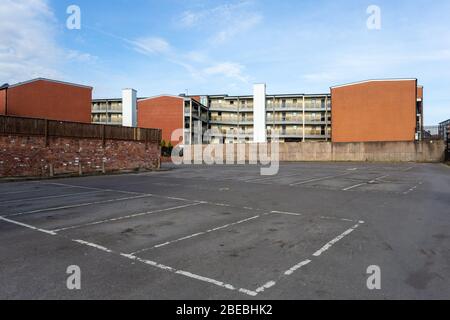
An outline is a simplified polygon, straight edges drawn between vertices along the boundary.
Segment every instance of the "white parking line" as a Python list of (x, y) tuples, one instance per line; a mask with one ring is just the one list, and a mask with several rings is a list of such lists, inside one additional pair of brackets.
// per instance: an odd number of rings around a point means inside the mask
[(357, 224), (332, 240), (325, 245), (320, 249), (313, 254), (313, 256), (317, 257), (321, 255), (326, 251), (328, 250), (334, 245), (348, 235), (358, 228), (363, 222), (361, 220), (361, 222)]
[(95, 248), (108, 253), (112, 253), (112, 250), (109, 249), (105, 247), (98, 245), (94, 243), (89, 242), (82, 240), (72, 240), (72, 241)]
[[(242, 293), (252, 296), (256, 296), (258, 293), (254, 291), (242, 288), (238, 289), (232, 285), (213, 279), (194, 274), (183, 270), (178, 270), (174, 268), (148, 260), (142, 259), (133, 255), (121, 253), (117, 253), (121, 256), (133, 260), (138, 261), (151, 266), (167, 271), (197, 280), (218, 286), (224, 288), (231, 290), (236, 290)], [(72, 239), (71, 241), (76, 243), (82, 245), (105, 252), (109, 254), (115, 254), (114, 251), (103, 246), (90, 242), (78, 239)], [(39, 228), (2, 217), (0, 217), (0, 220), (17, 225), (30, 229), (44, 233), (54, 236), (58, 235), (54, 232)]]
[(388, 177), (390, 175), (384, 175), (370, 181), (358, 184), (342, 189), (342, 191), (348, 191), (359, 187), (362, 186), (369, 184), (373, 184), (384, 178)]
[(291, 275), (296, 271), (304, 266), (308, 265), (311, 261), (312, 260), (305, 260), (292, 267), (283, 274), (286, 275)]
[(278, 214), (288, 215), (297, 216), (303, 216), (302, 214), (298, 213), (287, 212), (279, 211), (271, 211), (271, 213)]
[(88, 191), (86, 192), (82, 192), (67, 194), (51, 196), (47, 196), (39, 197), (32, 198), (18, 199), (3, 201), (0, 202), (0, 206), (7, 203), (12, 203), (16, 202), (29, 201), (37, 200), (50, 199), (60, 198), (72, 196), (87, 194), (100, 193), (105, 191)]
[[(14, 191), (10, 192), (2, 192), (0, 193), (2, 196), (5, 195), (15, 194), (24, 193), (30, 193), (43, 191), (47, 191), (49, 190), (37, 189), (33, 189), (29, 190)], [(65, 186), (62, 188), (75, 188), (72, 186)], [(33, 181), (33, 183), (37, 183), (37, 181)]]
[(318, 178), (312, 179), (305, 181), (301, 181), (296, 183), (290, 184), (290, 186), (294, 186), (306, 184), (311, 182), (315, 182), (330, 179), (340, 177), (352, 174), (354, 172), (348, 172), (343, 174), (337, 175), (335, 175)]
[(134, 195), (140, 194), (144, 194), (139, 192), (126, 191), (120, 190), (108, 189), (92, 187), (80, 186), (67, 184), (61, 183), (55, 183), (45, 182), (47, 183), (40, 182), (40, 184), (49, 185), (53, 185), (67, 187), (84, 189), (91, 190), (95, 190), (107, 192), (115, 192), (129, 194), (136, 194)]
[(268, 282), (262, 286), (256, 289), (255, 292), (257, 293), (261, 293), (265, 291), (265, 290), (270, 288), (274, 286), (275, 284), (276, 286), (276, 282), (274, 281), (270, 281)]
[(147, 248), (142, 249), (135, 252), (131, 253), (131, 255), (135, 255), (140, 253), (154, 249), (163, 247), (169, 245), (196, 237), (207, 234), (234, 226), (260, 218), (260, 215), (258, 215), (245, 219), (232, 223), (231, 223), (202, 232), (200, 232), (193, 234), (174, 240), (163, 243)]
[(145, 212), (124, 216), (96, 221), (88, 223), (71, 226), (52, 230), (52, 231), (57, 232), (65, 231), (75, 229), (91, 226), (107, 223), (125, 220), (143, 216), (153, 214), (170, 211), (189, 207), (199, 205), (204, 203), (198, 202), (200, 203), (195, 203), (184, 205), (168, 208)]
[[(109, 254), (117, 254), (128, 259), (140, 262), (154, 267), (190, 278), (218, 286), (226, 289), (240, 292), (253, 297), (276, 285), (276, 281), (270, 281), (259, 287), (254, 291), (243, 288), (236, 288), (235, 286), (210, 278), (191, 273), (191, 272), (180, 270), (152, 261), (143, 259), (138, 257), (133, 254), (128, 254), (116, 252), (103, 246), (90, 242), (78, 239), (72, 239), (71, 241), (81, 245), (87, 246), (91, 248), (99, 250)], [(332, 246), (358, 228), (365, 221), (359, 221), (359, 223), (332, 240), (313, 254), (314, 257), (318, 257), (326, 251), (330, 249)], [(38, 228), (27, 224), (22, 223), (2, 217), (0, 217), (0, 220), (27, 228), (54, 236), (59, 236), (56, 232)], [(305, 260), (292, 267), (283, 274), (286, 276), (292, 275), (295, 271), (308, 264), (311, 263), (311, 260)], [(213, 229), (211, 231), (225, 227), (225, 226)], [(256, 216), (252, 218), (256, 220)]]
[(345, 191), (348, 191), (355, 188), (365, 185), (367, 185), (367, 183), (359, 183), (361, 184), (357, 184), (347, 188), (341, 190)]
[(414, 191), (418, 188), (419, 185), (417, 185), (411, 188), (405, 192), (402, 193), (405, 195), (406, 195)]
[(37, 231), (48, 234), (53, 236), (57, 234), (55, 232), (39, 228), (23, 223), (13, 220), (8, 219), (4, 217), (0, 217), (0, 220), (13, 224), (20, 226)]
[(141, 195), (132, 197), (128, 197), (108, 200), (93, 202), (84, 203), (73, 205), (64, 206), (48, 208), (18, 213), (6, 215), (6, 217), (11, 217), (29, 214), (45, 212), (60, 210), (74, 208), (89, 206), (93, 205), (109, 203), (123, 201), (138, 199), (147, 197), (151, 197), (154, 195), (150, 194), (144, 194), (146, 195)]

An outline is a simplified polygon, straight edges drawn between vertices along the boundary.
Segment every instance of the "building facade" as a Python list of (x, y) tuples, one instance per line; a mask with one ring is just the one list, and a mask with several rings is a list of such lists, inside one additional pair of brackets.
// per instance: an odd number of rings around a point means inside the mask
[(448, 137), (448, 134), (450, 134), (450, 119), (449, 119), (445, 121), (440, 123), (438, 131), (439, 131), (439, 136), (445, 141), (447, 141)]
[[(209, 115), (207, 107), (201, 104), (198, 100), (193, 97), (188, 97), (163, 95), (144, 99), (139, 99), (137, 103), (137, 112), (138, 126), (144, 128), (158, 128), (162, 129), (162, 138), (166, 143), (170, 142), (173, 145), (178, 145), (182, 140), (184, 144), (199, 143), (203, 143), (202, 137), (203, 133), (208, 129)], [(181, 135), (176, 135), (177, 129)]]
[[(331, 137), (331, 100), (329, 94), (308, 95), (304, 94), (288, 94), (284, 95), (265, 95), (265, 119), (266, 135), (269, 141), (272, 135), (277, 135), (281, 142), (328, 141)], [(253, 142), (255, 117), (254, 96), (238, 96), (216, 95), (214, 96), (203, 96), (201, 100), (208, 106), (210, 113), (210, 131), (220, 133), (212, 139), (213, 143)]]
[(41, 78), (28, 81), (12, 85), (3, 85), (0, 89), (0, 114), (12, 116), (17, 116), (55, 120), (91, 123), (91, 113), (92, 87), (76, 84)]
[(116, 98), (112, 99), (96, 99), (92, 100), (92, 123), (98, 124), (117, 125), (122, 125), (122, 98)]
[[(255, 85), (253, 95), (231, 96), (224, 94), (220, 95), (176, 96), (165, 95), (137, 100), (137, 112), (138, 126), (146, 128), (162, 128), (164, 141), (178, 144), (181, 140), (171, 136), (176, 129), (183, 129), (184, 143), (189, 144), (265, 142), (275, 137), (281, 142), (329, 141), (338, 142), (368, 142), (415, 141), (422, 140), (424, 135), (423, 118), (423, 87), (417, 85), (417, 79), (385, 79), (383, 80), (370, 80), (344, 85), (332, 87), (330, 93), (316, 94), (266, 94), (264, 83)], [(93, 122), (98, 123), (119, 124), (122, 112), (121, 99), (93, 100)], [(201, 139), (201, 134), (207, 130), (210, 133)]]
[(423, 136), (423, 88), (417, 86), (417, 79), (387, 79), (383, 80), (371, 80), (331, 87), (332, 111), (332, 142), (379, 142), (402, 141), (412, 141), (421, 140)]

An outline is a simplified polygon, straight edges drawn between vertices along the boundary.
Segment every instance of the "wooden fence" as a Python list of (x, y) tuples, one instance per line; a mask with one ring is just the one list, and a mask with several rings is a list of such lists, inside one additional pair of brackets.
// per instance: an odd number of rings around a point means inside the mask
[(87, 138), (90, 139), (100, 139), (104, 141), (109, 139), (114, 140), (125, 140), (160, 143), (162, 138), (162, 133), (160, 129), (133, 128), (109, 125), (80, 123), (76, 122), (61, 121), (44, 119), (9, 116), (0, 115), (0, 134), (25, 135), (35, 135), (49, 137)]

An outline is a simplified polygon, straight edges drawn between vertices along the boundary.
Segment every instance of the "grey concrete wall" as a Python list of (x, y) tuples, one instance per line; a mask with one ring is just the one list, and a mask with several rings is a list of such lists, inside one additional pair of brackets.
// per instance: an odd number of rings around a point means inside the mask
[[(375, 142), (353, 143), (310, 142), (302, 143), (280, 143), (278, 147), (279, 151), (279, 161), (286, 162), (319, 161), (317, 162), (334, 161), (377, 162), (442, 162), (444, 158), (445, 145), (443, 141), (428, 141), (424, 142)], [(242, 161), (249, 161), (250, 150), (258, 145), (250, 144), (223, 145), (223, 157), (225, 162), (227, 156), (233, 158), (230, 154), (234, 149), (234, 160), (237, 161), (238, 148), (245, 148), (245, 156), (240, 157)], [(207, 146), (196, 146), (198, 152), (207, 148), (211, 148), (213, 145)], [(194, 146), (191, 146), (191, 154), (193, 160), (193, 154)], [(189, 148), (185, 148), (185, 153), (189, 154)], [(215, 151), (208, 153), (214, 156)], [(220, 152), (220, 148), (216, 151)]]

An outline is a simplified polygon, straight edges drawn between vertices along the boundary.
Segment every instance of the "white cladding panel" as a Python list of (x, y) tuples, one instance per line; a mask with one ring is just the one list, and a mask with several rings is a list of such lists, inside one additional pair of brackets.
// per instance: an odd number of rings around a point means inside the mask
[(255, 84), (254, 87), (254, 136), (253, 143), (263, 143), (267, 142), (266, 129), (266, 84)]
[(126, 127), (137, 127), (137, 94), (136, 90), (132, 89), (122, 89), (122, 125)]

